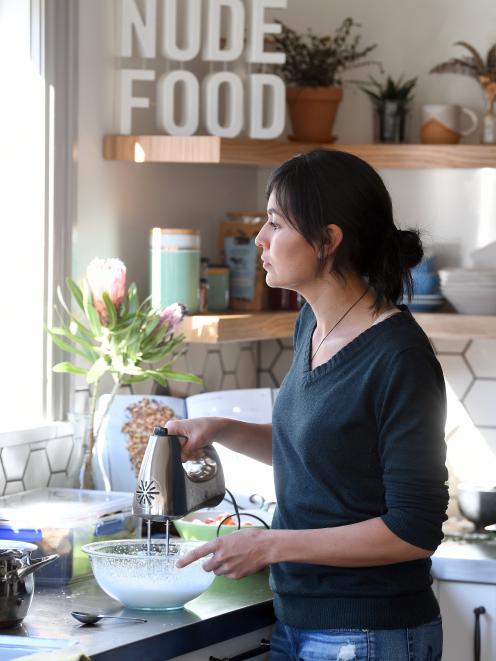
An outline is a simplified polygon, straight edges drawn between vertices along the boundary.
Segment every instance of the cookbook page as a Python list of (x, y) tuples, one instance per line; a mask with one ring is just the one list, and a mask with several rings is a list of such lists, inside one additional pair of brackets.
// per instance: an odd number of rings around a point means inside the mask
[[(253, 389), (241, 389), (210, 392), (191, 396), (186, 399), (187, 415), (189, 419), (199, 417), (221, 417), (248, 422), (262, 424), (271, 423), (272, 413), (273, 394), (270, 388), (255, 388)], [(275, 496), (272, 467), (242, 454), (233, 451), (218, 443), (213, 443), (222, 461), (226, 486), (234, 495), (239, 505), (246, 508), (253, 507), (248, 497), (253, 494), (261, 494), (266, 501), (275, 501)]]
[[(134, 492), (144, 451), (155, 426), (164, 426), (169, 419), (186, 417), (185, 401), (181, 398), (153, 395), (116, 395), (103, 420), (95, 445), (94, 471), (95, 488), (119, 491)], [(104, 395), (99, 399), (97, 422), (105, 410), (108, 396)]]

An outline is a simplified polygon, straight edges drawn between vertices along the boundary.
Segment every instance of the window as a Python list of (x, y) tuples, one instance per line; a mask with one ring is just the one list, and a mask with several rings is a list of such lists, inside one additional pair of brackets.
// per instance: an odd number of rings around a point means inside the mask
[[(73, 94), (75, 62), (70, 56), (77, 45), (71, 39), (76, 33), (75, 2), (63, 0), (0, 0), (0, 82), (3, 93), (0, 108), (0, 237), (0, 302), (0, 432), (35, 427), (62, 416), (67, 398), (68, 383), (61, 388), (60, 381), (52, 381), (51, 366), (54, 359), (58, 360), (44, 331), (45, 323), (51, 323), (54, 288), (69, 271), (73, 168), (69, 154), (75, 126)], [(63, 57), (56, 57), (61, 48), (65, 51)]]

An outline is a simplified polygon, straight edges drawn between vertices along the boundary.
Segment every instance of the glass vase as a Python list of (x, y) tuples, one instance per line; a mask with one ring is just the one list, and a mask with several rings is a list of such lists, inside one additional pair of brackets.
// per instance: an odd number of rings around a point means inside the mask
[(486, 101), (486, 107), (482, 122), (481, 142), (484, 144), (496, 144), (496, 116), (495, 112), (496, 84), (488, 84), (484, 89)]
[(375, 117), (374, 138), (375, 142), (386, 143), (401, 143), (405, 142), (407, 111), (404, 104), (394, 100), (386, 101), (375, 107)]
[(91, 425), (91, 417), (89, 413), (68, 413), (68, 419), (73, 428), (73, 453), (75, 453), (74, 461), (70, 461), (73, 468), (69, 477), (74, 488), (89, 489), (93, 488), (92, 468), (91, 437), (92, 432)]

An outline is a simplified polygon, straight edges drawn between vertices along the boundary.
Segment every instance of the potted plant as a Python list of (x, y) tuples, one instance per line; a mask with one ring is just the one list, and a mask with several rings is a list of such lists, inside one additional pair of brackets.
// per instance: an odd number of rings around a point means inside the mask
[(429, 73), (452, 73), (466, 75), (476, 79), (482, 88), (486, 101), (485, 113), (483, 119), (482, 142), (489, 144), (496, 143), (496, 115), (494, 111), (494, 105), (496, 97), (496, 43), (489, 48), (485, 59), (475, 47), (465, 41), (457, 41), (454, 45), (461, 46), (468, 51), (469, 55), (452, 58), (433, 67)]
[(367, 65), (372, 63), (363, 59), (376, 48), (376, 44), (360, 48), (360, 35), (351, 35), (354, 28), (361, 26), (348, 16), (340, 25), (333, 36), (318, 37), (309, 28), (306, 34), (300, 34), (281, 22), (281, 33), (271, 36), (275, 50), (286, 54), (286, 63), (275, 68), (287, 85), (287, 103), (293, 131), (289, 139), (324, 143), (333, 141), (331, 134), (338, 107), (342, 97), (342, 82), (340, 75), (345, 71)]
[[(184, 339), (183, 335), (176, 333), (185, 313), (185, 307), (177, 302), (164, 309), (157, 309), (152, 306), (150, 297), (139, 303), (136, 285), (132, 282), (126, 291), (126, 267), (120, 259), (95, 259), (87, 267), (86, 279), (80, 288), (71, 278), (66, 278), (66, 284), (79, 310), (77, 314), (68, 306), (59, 287), (58, 296), (62, 309), (55, 308), (60, 320), (60, 324), (47, 329), (54, 343), (63, 350), (74, 354), (84, 361), (85, 366), (64, 361), (53, 366), (53, 372), (84, 375), (91, 392), (90, 406), (79, 486), (86, 489), (93, 489), (92, 465), (94, 446), (102, 422), (120, 387), (152, 379), (164, 387), (171, 380), (202, 382), (198, 376), (173, 370), (173, 363), (177, 355), (176, 351)], [(101, 379), (107, 373), (112, 376), (113, 388), (98, 423), (96, 419), (97, 403)]]
[(402, 76), (397, 81), (388, 75), (385, 82), (380, 82), (369, 75), (369, 82), (362, 85), (360, 89), (369, 96), (376, 111), (376, 117), (378, 129), (377, 133), (379, 141), (385, 143), (401, 143), (405, 141), (405, 126), (407, 114), (413, 99), (413, 91), (418, 78), (412, 78), (404, 81)]

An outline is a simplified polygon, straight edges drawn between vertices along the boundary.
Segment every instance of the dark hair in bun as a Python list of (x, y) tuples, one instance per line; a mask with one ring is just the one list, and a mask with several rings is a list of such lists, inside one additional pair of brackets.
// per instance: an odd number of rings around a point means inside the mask
[(297, 229), (308, 242), (320, 250), (323, 268), (326, 262), (324, 249), (328, 242), (327, 225), (334, 224), (341, 228), (344, 238), (333, 255), (332, 270), (342, 276), (344, 270), (351, 269), (365, 277), (375, 292), (374, 306), (378, 309), (384, 303), (396, 304), (401, 301), (404, 290), (411, 297), (413, 290), (410, 269), (420, 262), (423, 256), (422, 244), (417, 230), (400, 230), (395, 226), (390, 196), (379, 174), (362, 159), (342, 151), (318, 149), (305, 154), (298, 155), (285, 162), (272, 173), (267, 184), (267, 199), (274, 190), (278, 207), (287, 220)]

